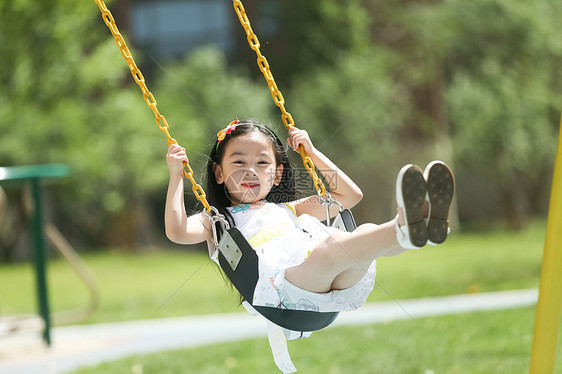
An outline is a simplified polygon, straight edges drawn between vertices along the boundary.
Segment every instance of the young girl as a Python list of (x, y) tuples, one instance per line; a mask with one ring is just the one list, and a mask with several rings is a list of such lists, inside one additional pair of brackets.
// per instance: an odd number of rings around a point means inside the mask
[[(363, 223), (353, 232), (343, 232), (324, 225), (319, 221), (325, 219), (326, 209), (317, 195), (297, 199), (292, 169), (281, 141), (269, 128), (257, 122), (235, 120), (218, 134), (207, 162), (207, 197), (210, 205), (215, 207), (233, 224), (237, 226), (258, 254), (260, 275), (254, 294), (253, 304), (283, 308), (323, 311), (353, 310), (363, 305), (374, 285), (376, 258), (383, 256), (393, 256), (425, 245), (442, 243), (448, 235), (448, 214), (454, 191), (454, 179), (450, 169), (444, 163), (437, 161), (430, 163), (424, 172), (417, 166), (407, 165), (399, 171), (396, 188), (398, 214), (393, 220), (379, 225)], [(184, 205), (183, 162), (188, 161), (184, 149), (177, 145), (171, 145), (168, 150), (167, 159), (170, 175), (165, 214), (166, 235), (175, 243), (192, 244), (207, 241), (211, 256), (216, 251), (212, 244), (212, 232), (210, 222), (202, 212), (187, 217)], [(289, 131), (288, 145), (295, 150), (301, 145), (328, 182), (331, 196), (346, 208), (351, 208), (361, 200), (363, 195), (361, 189), (331, 161), (314, 147), (306, 131), (293, 127)], [(333, 206), (330, 213), (335, 217), (339, 207)]]

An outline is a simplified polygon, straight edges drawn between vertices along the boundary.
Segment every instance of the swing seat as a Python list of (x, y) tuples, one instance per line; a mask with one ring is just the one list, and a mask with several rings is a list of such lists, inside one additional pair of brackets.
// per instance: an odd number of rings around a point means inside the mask
[(357, 226), (352, 214), (352, 212), (348, 209), (342, 209), (335, 218), (331, 226), (345, 232), (351, 232), (355, 230)]
[[(310, 332), (325, 328), (335, 320), (340, 312), (325, 312), (284, 309), (272, 307), (258, 306), (252, 304), (255, 287), (259, 277), (258, 270), (258, 257), (255, 251), (237, 228), (233, 227), (223, 232), (218, 248), (218, 257), (220, 266), (231, 282), (246, 301), (251, 304), (254, 309), (264, 317), (278, 326), (294, 331)], [(353, 231), (356, 227), (351, 211), (344, 209), (337, 215), (333, 226), (346, 231)]]

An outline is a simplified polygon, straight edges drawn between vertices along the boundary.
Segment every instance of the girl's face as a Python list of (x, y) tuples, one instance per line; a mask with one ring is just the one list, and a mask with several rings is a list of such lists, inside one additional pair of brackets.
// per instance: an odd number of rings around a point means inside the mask
[(224, 184), (234, 205), (245, 203), (253, 203), (265, 199), (274, 185), (279, 185), (282, 175), (283, 165), (276, 165), (275, 154), (270, 140), (264, 135), (256, 131), (235, 137), (228, 142), (220, 165), (215, 163), (214, 167), (215, 177), (218, 184)]

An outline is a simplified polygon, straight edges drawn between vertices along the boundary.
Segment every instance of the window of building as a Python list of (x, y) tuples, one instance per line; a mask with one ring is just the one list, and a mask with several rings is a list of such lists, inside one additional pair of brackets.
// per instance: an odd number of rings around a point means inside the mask
[(222, 0), (185, 0), (181, 1), (173, 0), (161, 0), (157, 1), (137, 1), (131, 4), (131, 31), (134, 44), (157, 57), (180, 57), (198, 47), (209, 44), (213, 44), (228, 54), (234, 46), (231, 33), (232, 25), (232, 6), (229, 2)]

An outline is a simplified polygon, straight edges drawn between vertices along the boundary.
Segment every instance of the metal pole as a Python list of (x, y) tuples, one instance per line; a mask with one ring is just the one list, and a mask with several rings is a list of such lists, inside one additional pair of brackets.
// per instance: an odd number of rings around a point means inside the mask
[(561, 119), (558, 149), (555, 165), (548, 219), (540, 285), (539, 297), (536, 314), (530, 369), (530, 374), (547, 374), (554, 373), (556, 361), (556, 354), (562, 311), (562, 119)]
[(39, 312), (44, 322), (43, 338), (46, 344), (50, 347), (51, 343), (50, 328), (51, 327), (46, 278), (46, 252), (43, 229), (43, 222), (42, 201), (40, 185), (40, 178), (31, 178), (34, 207), (34, 211), (31, 222), (31, 229), (33, 234), (34, 254), (34, 262), (36, 273), (37, 288), (39, 304)]

